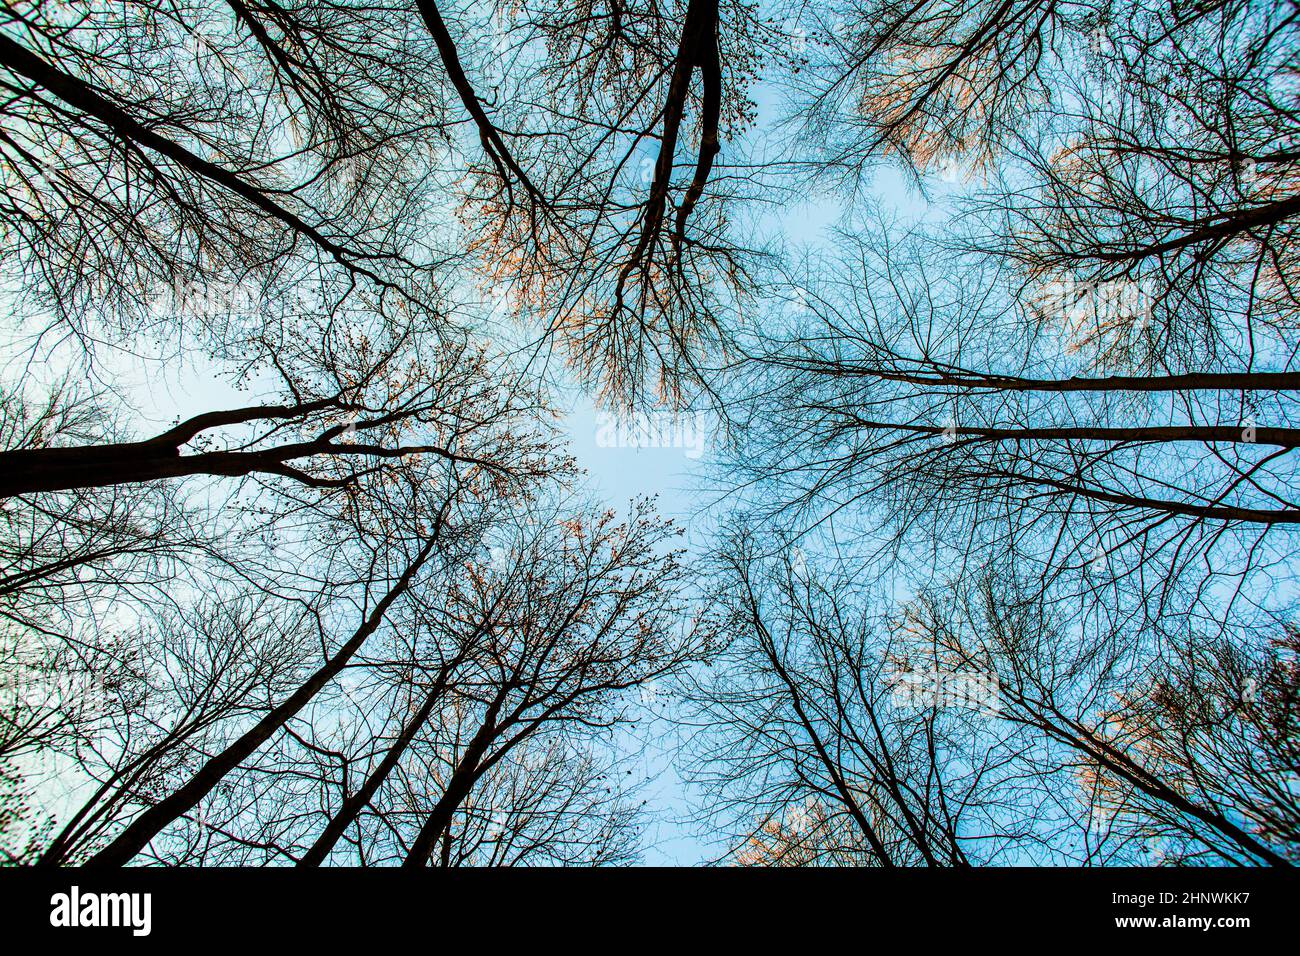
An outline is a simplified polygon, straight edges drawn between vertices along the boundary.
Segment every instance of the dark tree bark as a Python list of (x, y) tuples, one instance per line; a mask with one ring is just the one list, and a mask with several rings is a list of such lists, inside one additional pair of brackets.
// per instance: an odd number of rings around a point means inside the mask
[[(88, 866), (120, 866), (126, 864), (167, 826), (192, 809), (230, 772), (250, 756), (314, 698), (323, 687), (338, 674), (371, 635), (378, 629), (391, 606), (410, 586), (418, 572), (431, 555), (438, 541), (445, 517), (445, 509), (433, 533), (414, 559), (349, 640), (293, 694), (221, 753), (209, 761), (183, 786), (139, 815), (106, 847), (89, 859)], [(53, 846), (40, 860), (40, 864), (53, 865), (62, 862)]]
[(327, 857), (341, 836), (370, 802), (380, 787), (397, 764), (419, 731), (428, 720), (434, 708), (445, 693), (452, 673), (459, 662), (458, 658), (441, 668), (433, 687), (418, 710), (404, 726), (399, 736), (357, 792), (344, 800), (342, 805), (307, 852), (298, 862), (298, 866), (319, 866)]
[(382, 286), (390, 285), (367, 266), (359, 263), (370, 257), (338, 242), (271, 197), (263, 190), (220, 165), (198, 155), (147, 127), (102, 95), (86, 82), (60, 70), (10, 38), (0, 35), (0, 65), (44, 88), (72, 107), (102, 123), (122, 141), (143, 147), (165, 157), (191, 173), (221, 186), (321, 249), (342, 266), (355, 274), (363, 275)]
[(426, 866), (434, 848), (449, 826), (454, 813), (470, 792), (482, 769), (480, 765), (487, 750), (505, 728), (497, 724), (497, 718), (505, 699), (508, 688), (504, 686), (489, 706), (482, 723), (466, 747), (443, 793), (426, 819), (403, 862), (403, 868), (421, 867)]
[(76, 447), (27, 448), (0, 452), (0, 498), (36, 493), (144, 482), (203, 474), (218, 476), (240, 477), (256, 473), (277, 474), (312, 486), (331, 487), (347, 484), (353, 477), (325, 478), (309, 475), (289, 463), (318, 456), (347, 456), (391, 459), (425, 452), (452, 461), (468, 461), (440, 446), (426, 445), (392, 447), (360, 441), (336, 442), (346, 426), (333, 426), (313, 439), (246, 451), (214, 451), (182, 456), (180, 447), (203, 431), (219, 426), (277, 419), (290, 420), (333, 407), (345, 409), (346, 405), (330, 399), (292, 406), (261, 406), (202, 414), (152, 439)]

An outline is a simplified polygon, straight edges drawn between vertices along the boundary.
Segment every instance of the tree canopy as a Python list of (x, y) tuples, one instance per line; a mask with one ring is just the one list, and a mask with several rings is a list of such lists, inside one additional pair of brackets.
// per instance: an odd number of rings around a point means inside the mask
[[(1294, 0), (760, 0), (443, 0), (0, 0), (0, 293), (7, 308), (0, 367), (0, 862), (28, 865), (610, 865), (642, 860), (657, 813), (646, 797), (648, 740), (658, 740), (706, 859), (746, 865), (1293, 864), (1300, 860), (1297, 563), (1300, 559), (1300, 5)], [(623, 421), (708, 423), (712, 455), (666, 518), (655, 499), (605, 500), (576, 449), (575, 402)]]

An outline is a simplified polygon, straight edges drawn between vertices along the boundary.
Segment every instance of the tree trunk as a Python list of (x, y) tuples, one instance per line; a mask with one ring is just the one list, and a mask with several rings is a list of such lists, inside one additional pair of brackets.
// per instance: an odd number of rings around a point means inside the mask
[(479, 765), (489, 746), (502, 730), (496, 723), (497, 715), (505, 698), (504, 690), (490, 706), (482, 724), (469, 743), (444, 792), (427, 818), (403, 863), (403, 867), (422, 867), (426, 865), (437, 842), (449, 826), (454, 812), (469, 793), (478, 778)]
[(320, 866), (340, 837), (369, 803), (388, 775), (396, 765), (419, 730), (427, 721), (434, 707), (445, 691), (448, 677), (456, 665), (454, 661), (442, 669), (433, 688), (418, 711), (405, 726), (400, 735), (378, 765), (355, 794), (345, 800), (314, 844), (298, 862), (297, 866)]
[[(192, 809), (232, 770), (251, 755), (315, 696), (347, 663), (382, 622), (387, 611), (400, 595), (407, 590), (418, 571), (432, 553), (442, 527), (442, 515), (435, 532), (396, 582), (357, 631), (336, 653), (287, 699), (272, 710), (250, 730), (206, 764), (182, 787), (138, 816), (110, 843), (86, 862), (89, 866), (120, 866), (128, 862), (167, 826)], [(41, 857), (40, 864), (55, 865), (61, 860)]]

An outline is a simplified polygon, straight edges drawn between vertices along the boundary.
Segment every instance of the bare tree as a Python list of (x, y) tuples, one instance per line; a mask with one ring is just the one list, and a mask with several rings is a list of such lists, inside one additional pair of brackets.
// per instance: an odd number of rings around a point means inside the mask
[(805, 527), (838, 521), (872, 528), (877, 556), (911, 555), (914, 584), (959, 565), (977, 570), (989, 554), (1015, 553), (1039, 574), (1044, 594), (1091, 595), (1104, 603), (1074, 603), (1077, 611), (1149, 619), (1196, 610), (1227, 620), (1237, 605), (1270, 604), (1268, 576), (1285, 557), (1299, 514), (1294, 484), (1294, 379), (1287, 361), (1151, 373), (1139, 369), (1097, 368), (1089, 352), (1068, 347), (1069, 328), (1040, 326), (1002, 263), (963, 253), (938, 255), (924, 232), (907, 234), (896, 223), (886, 232), (845, 231), (843, 255), (822, 262), (817, 284), (789, 298), (787, 331), (774, 341), (771, 324), (739, 378), (736, 421), (745, 430), (735, 464), (754, 482), (755, 498), (767, 514), (800, 515)]
[(93, 4), (70, 11), (39, 3), (5, 4), (3, 17), (9, 31), (0, 46), (7, 93), (0, 165), (5, 181), (6, 261), (17, 267), (35, 301), (52, 308), (65, 328), (88, 342), (98, 335), (86, 316), (139, 317), (141, 299), (182, 282), (276, 282), (322, 266), (386, 292), (431, 302), (417, 276), (433, 259), (416, 248), (408, 214), (428, 175), (415, 155), (419, 143), (435, 143), (441, 132), (441, 91), (417, 81), (428, 74), (434, 45), (406, 27), (402, 8), (215, 1), (171, 6)]
[(615, 525), (613, 514), (559, 513), (524, 537), (502, 543), (508, 550), (509, 571), (478, 571), (456, 598), (469, 621), (491, 616), (478, 652), (471, 658), (472, 671), (457, 689), (458, 704), (469, 712), (457, 724), (469, 728), (453, 736), (437, 800), (425, 811), (405, 853), (404, 866), (426, 866), (446, 839), (453, 821), (480, 780), (529, 739), (610, 728), (625, 720), (626, 692), (677, 670), (701, 652), (706, 633), (684, 628), (673, 618), (682, 611), (680, 553), (664, 549), (674, 531), (653, 514), (651, 502), (639, 501), (625, 523)]
[(605, 746), (550, 736), (526, 740), (518, 750), (483, 776), (455, 816), (438, 850), (438, 864), (449, 866), (581, 865), (586, 866), (621, 865), (637, 860), (642, 823), (641, 804), (625, 784), (626, 772)]
[(305, 656), (303, 621), (290, 619), (269, 600), (205, 601), (162, 626), (102, 636), (96, 645), (83, 645), (75, 658), (64, 641), (51, 650), (57, 656), (45, 667), (18, 672), (28, 708), (66, 726), (54, 740), (26, 732), (22, 747), (51, 767), (43, 788), (61, 797), (54, 804), (66, 806), (49, 841), (42, 846), (41, 863), (63, 862), (83, 857), (139, 802), (157, 798), (173, 774), (184, 773), (225, 726), (271, 706), (268, 701), (294, 687)]
[(771, 32), (745, 4), (700, 0), (666, 3), (497, 4), (481, 32), (488, 42), (470, 46), (468, 24), (456, 35), (431, 2), (420, 4), (478, 136), (477, 185), (469, 192), (466, 213), (489, 278), (509, 294), (519, 311), (541, 317), (544, 337), (556, 340), (606, 402), (622, 406), (656, 398), (677, 404), (708, 385), (704, 372), (728, 342), (728, 327), (736, 296), (747, 290), (754, 250), (735, 237), (729, 212), (756, 171), (727, 153), (752, 121), (753, 107), (746, 97)]
[(1002, 182), (977, 204), (978, 213), (994, 229), (980, 232), (980, 247), (1007, 257), (1024, 274), (1028, 293), (1061, 282), (1092, 298), (1109, 291), (1142, 298), (1142, 308), (1082, 324), (1074, 338), (1095, 352), (1097, 364), (1163, 372), (1266, 368), (1288, 360), (1296, 316), (1295, 226), (1300, 204), (1293, 187), (1300, 130), (1284, 83), (1295, 61), (1296, 12), (1291, 4), (1223, 4), (1187, 9), (1138, 8), (1131, 20), (1110, 25), (1096, 67), (1061, 85), (1063, 103), (1048, 120), (1019, 138)]
[[(548, 506), (490, 519), (479, 547), (424, 575), (387, 614), (391, 626), (358, 644), (355, 637), (326, 664), (335, 677), (289, 713), (288, 703), (304, 696), (310, 680), (196, 772), (176, 793), (204, 785), (196, 800), (169, 821), (149, 854), (169, 863), (244, 863), (270, 861), (434, 864), (624, 862), (634, 858), (641, 816), (610, 734), (630, 718), (630, 691), (683, 667), (703, 652), (707, 635), (680, 624), (682, 573), (678, 552), (667, 547), (674, 532), (640, 501), (626, 523), (616, 524), (612, 515)], [(276, 734), (251, 752), (247, 744), (274, 721)], [(230, 765), (233, 751), (243, 755), (219, 777), (212, 768)], [(177, 804), (169, 794), (157, 806)]]
[[(431, 342), (408, 329), (388, 328), (381, 339), (371, 338), (364, 327), (325, 328), (323, 344), (303, 348), (283, 339), (261, 350), (283, 379), (283, 402), (200, 413), (146, 440), (63, 444), (73, 433), (69, 426), (44, 427), (56, 415), (68, 420), (77, 406), (52, 397), (49, 405), (0, 457), (6, 476), (0, 487), (0, 497), (137, 483), (197, 475), (242, 477), (254, 474), (277, 476), (319, 488), (344, 488), (365, 474), (383, 471), (387, 463), (421, 455), (502, 473), (493, 449), (477, 455), (459, 449), (502, 419), (521, 412), (528, 395), (522, 388), (512, 393), (499, 390), (486, 350), (462, 338)], [(296, 334), (310, 336), (315, 330), (300, 327)], [(315, 473), (303, 467), (323, 463)]]
[(718, 553), (719, 591), (711, 604), (725, 620), (726, 649), (708, 671), (688, 688), (687, 725), (696, 736), (692, 777), (707, 791), (704, 813), (731, 837), (727, 855), (739, 863), (771, 865), (967, 866), (1005, 859), (1008, 853), (1032, 854), (1038, 834), (1031, 808), (1002, 791), (1016, 736), (981, 716), (996, 709), (996, 688), (977, 682), (945, 696), (938, 671), (920, 672), (922, 653), (903, 632), (893, 633), (887, 620), (873, 619), (866, 596), (840, 572), (819, 570), (799, 551), (741, 528)]
[(1108, 12), (1106, 3), (993, 0), (971, 4), (939, 0), (883, 1), (862, 4), (790, 5), (799, 29), (812, 40), (808, 68), (789, 78), (802, 98), (797, 120), (827, 146), (827, 168), (858, 173), (889, 155), (924, 170), (957, 156), (974, 165), (984, 164), (1023, 125), (1026, 115), (1049, 97), (1054, 77), (1089, 29), (1101, 27)]
[[(1281, 637), (1258, 649), (1221, 639), (1193, 639), (1172, 648), (1167, 669), (1149, 686), (1126, 693), (1115, 712), (1106, 744), (1134, 755), (1136, 761), (1197, 804), (1220, 808), (1243, 818), (1250, 833), (1293, 865), (1300, 857), (1300, 834), (1294, 784), (1299, 768), (1296, 758), (1296, 637), (1294, 627), (1284, 627)], [(1151, 798), (1147, 790), (1101, 763), (1096, 780), (1100, 803), (1127, 839), (1164, 845), (1163, 858), (1179, 863), (1217, 862), (1225, 856), (1234, 860), (1263, 854), (1248, 845), (1244, 854), (1231, 842), (1187, 819), (1182, 807)]]
[(1136, 845), (1140, 859), (1213, 860), (1252, 864), (1289, 865), (1295, 855), (1288, 790), (1293, 788), (1293, 668), (1286, 640), (1262, 647), (1242, 635), (1204, 637), (1189, 629), (1169, 635), (1092, 628), (1067, 636), (1058, 615), (1016, 584), (1012, 573), (986, 575), (980, 582), (926, 595), (912, 609), (913, 620), (949, 665), (982, 667), (998, 673), (1003, 718), (1042, 736), (1044, 757), (1035, 769), (1037, 780), (1072, 775), (1083, 807), (1087, 857), (1102, 859)]

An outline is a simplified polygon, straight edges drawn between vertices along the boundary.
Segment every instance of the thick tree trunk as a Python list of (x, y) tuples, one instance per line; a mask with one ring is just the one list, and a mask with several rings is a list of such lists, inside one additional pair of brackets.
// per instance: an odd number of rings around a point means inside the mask
[(293, 444), (262, 452), (213, 452), (182, 456), (178, 451), (144, 442), (127, 442), (83, 447), (28, 449), (0, 453), (0, 498), (24, 494), (136, 483), (201, 474), (238, 477), (258, 472), (285, 473), (287, 461), (333, 450), (317, 442)]
[(188, 419), (150, 439), (72, 447), (24, 448), (0, 452), (0, 498), (23, 494), (141, 482), (196, 474), (245, 475), (258, 470), (277, 470), (291, 459), (334, 450), (331, 431), (309, 443), (295, 443), (258, 451), (201, 453), (182, 457), (181, 447), (205, 431), (229, 425), (246, 425), (257, 422), (295, 420), (328, 409), (348, 410), (350, 406), (339, 396), (289, 405), (263, 405), (207, 412)]

